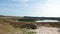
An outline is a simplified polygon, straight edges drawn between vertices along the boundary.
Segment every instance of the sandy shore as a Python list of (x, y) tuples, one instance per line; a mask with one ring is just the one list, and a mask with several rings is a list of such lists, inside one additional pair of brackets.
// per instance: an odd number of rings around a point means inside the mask
[(60, 34), (60, 32), (58, 32), (59, 28), (47, 27), (41, 27), (35, 30), (36, 32), (36, 34)]

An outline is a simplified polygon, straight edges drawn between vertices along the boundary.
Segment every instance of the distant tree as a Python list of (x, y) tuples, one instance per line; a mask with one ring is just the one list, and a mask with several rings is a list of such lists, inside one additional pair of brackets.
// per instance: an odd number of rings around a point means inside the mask
[(4, 15), (0, 15), (0, 17), (6, 17)]
[(18, 21), (25, 22), (35, 22), (37, 20), (31, 19), (18, 19)]

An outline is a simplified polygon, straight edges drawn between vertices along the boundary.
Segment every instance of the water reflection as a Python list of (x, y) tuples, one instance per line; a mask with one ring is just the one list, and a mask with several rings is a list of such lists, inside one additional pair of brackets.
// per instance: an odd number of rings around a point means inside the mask
[(57, 20), (38, 20), (35, 22), (60, 22)]

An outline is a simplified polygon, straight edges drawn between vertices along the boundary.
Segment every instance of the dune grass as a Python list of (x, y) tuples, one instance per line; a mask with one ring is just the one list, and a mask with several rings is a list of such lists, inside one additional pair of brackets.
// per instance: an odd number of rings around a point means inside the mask
[(2, 34), (10, 32), (15, 30), (14, 27), (13, 27), (10, 25), (8, 25), (0, 24), (0, 33)]

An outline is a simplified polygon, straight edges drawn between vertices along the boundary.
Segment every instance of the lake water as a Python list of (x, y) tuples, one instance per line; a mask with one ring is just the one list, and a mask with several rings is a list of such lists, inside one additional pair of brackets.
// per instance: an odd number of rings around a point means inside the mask
[(60, 22), (57, 20), (38, 20), (35, 22)]

